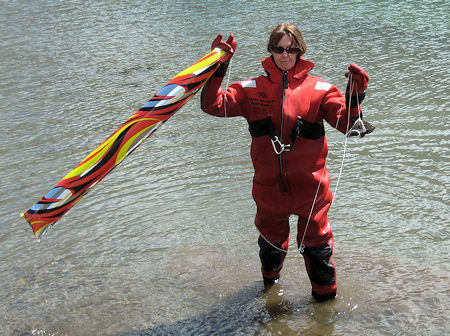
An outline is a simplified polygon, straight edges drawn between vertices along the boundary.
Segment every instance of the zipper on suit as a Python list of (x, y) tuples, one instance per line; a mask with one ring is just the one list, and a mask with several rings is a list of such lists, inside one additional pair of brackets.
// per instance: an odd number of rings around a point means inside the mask
[[(285, 71), (283, 72), (282, 85), (283, 89), (282, 90), (281, 111), (281, 122), (280, 139), (282, 143), (283, 141), (284, 118), (284, 116), (285, 91), (288, 87), (288, 83), (287, 78), (288, 73), (289, 72)], [(283, 154), (283, 150), (279, 155), (279, 159), (280, 177), (282, 188), (284, 192), (288, 192), (286, 182), (283, 175), (283, 160), (282, 156)]]

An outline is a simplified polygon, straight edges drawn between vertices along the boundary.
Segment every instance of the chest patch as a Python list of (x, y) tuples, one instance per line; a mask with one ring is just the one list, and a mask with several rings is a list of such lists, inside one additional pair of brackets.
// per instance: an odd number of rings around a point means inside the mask
[(331, 84), (326, 82), (322, 82), (318, 81), (315, 86), (315, 89), (318, 90), (323, 90), (328, 91), (330, 89), (331, 85)]
[(256, 88), (256, 81), (254, 80), (245, 80), (247, 81), (243, 81), (240, 83), (243, 88)]

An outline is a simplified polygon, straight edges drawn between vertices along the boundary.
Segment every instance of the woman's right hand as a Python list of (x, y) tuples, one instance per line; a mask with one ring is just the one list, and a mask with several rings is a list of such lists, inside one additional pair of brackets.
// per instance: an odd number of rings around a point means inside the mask
[(237, 46), (237, 42), (238, 41), (234, 40), (234, 35), (232, 34), (229, 36), (226, 42), (222, 41), (223, 34), (219, 34), (212, 43), (211, 47), (211, 51), (212, 50), (216, 48), (219, 48), (227, 52), (227, 55), (222, 58), (220, 62), (221, 63), (227, 62), (231, 59), (235, 52)]

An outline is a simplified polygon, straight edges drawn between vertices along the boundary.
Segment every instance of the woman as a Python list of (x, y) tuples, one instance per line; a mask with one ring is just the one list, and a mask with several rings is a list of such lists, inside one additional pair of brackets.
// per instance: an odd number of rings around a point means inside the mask
[(333, 235), (327, 215), (332, 199), (329, 174), (326, 168), (327, 144), (323, 125), (324, 119), (333, 127), (345, 134), (351, 125), (358, 117), (359, 109), (368, 81), (368, 76), (361, 68), (353, 64), (349, 66), (349, 85), (345, 96), (333, 85), (318, 77), (307, 74), (315, 65), (303, 57), (307, 47), (301, 33), (294, 24), (279, 24), (270, 34), (268, 45), (269, 56), (261, 61), (266, 75), (233, 84), (223, 91), (221, 85), (229, 60), (233, 55), (237, 45), (232, 34), (225, 43), (220, 35), (213, 41), (212, 48), (219, 47), (229, 52), (227, 57), (207, 83), (202, 91), (201, 106), (203, 111), (214, 116), (225, 117), (241, 116), (247, 119), (252, 137), (251, 156), (254, 168), (253, 197), (257, 207), (255, 224), (261, 234), (258, 240), (264, 284), (269, 284), (277, 282), (287, 252), (289, 236), (289, 218), (291, 214), (298, 215), (298, 229), (297, 242), (305, 261), (306, 269), (312, 285), (312, 295), (318, 302), (335, 298), (337, 289), (335, 267), (331, 258), (333, 247)]

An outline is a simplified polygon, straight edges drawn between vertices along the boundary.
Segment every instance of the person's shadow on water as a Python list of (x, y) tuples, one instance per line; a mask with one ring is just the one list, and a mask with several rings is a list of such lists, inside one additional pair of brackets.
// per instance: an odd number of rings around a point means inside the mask
[(193, 317), (161, 325), (151, 327), (145, 330), (132, 331), (119, 334), (119, 336), (137, 336), (156, 335), (160, 336), (173, 335), (209, 335), (294, 335), (325, 336), (332, 335), (333, 327), (329, 314), (322, 310), (317, 314), (316, 307), (321, 304), (313, 303), (309, 297), (299, 298), (303, 300), (293, 303), (285, 300), (282, 286), (277, 284), (264, 288), (262, 283), (258, 282), (241, 289), (236, 293), (222, 301), (218, 302), (216, 306), (210, 310)]

